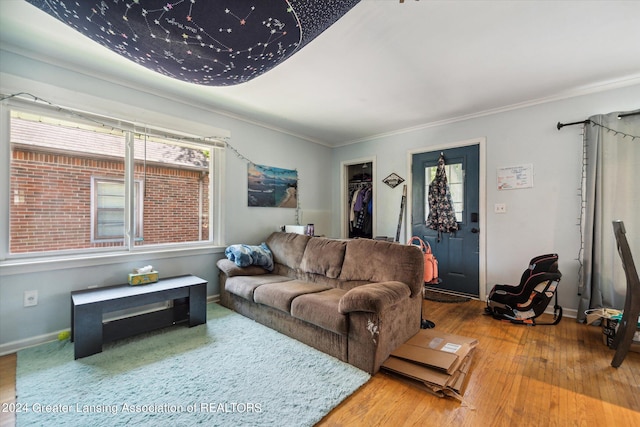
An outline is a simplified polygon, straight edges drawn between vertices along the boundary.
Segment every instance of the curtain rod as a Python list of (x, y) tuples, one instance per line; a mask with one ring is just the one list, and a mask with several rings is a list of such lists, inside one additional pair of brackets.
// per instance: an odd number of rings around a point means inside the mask
[[(556, 126), (558, 130), (566, 126), (570, 126), (580, 124), (587, 124), (591, 122), (590, 118), (585, 120), (569, 123), (564, 123), (558, 122)], [(619, 119), (630, 116), (639, 115), (640, 111), (637, 111), (633, 112), (624, 114), (620, 114), (618, 115), (618, 119)]]
[(570, 126), (580, 124), (587, 124), (591, 122), (591, 120), (587, 119), (587, 120), (569, 123), (564, 123), (558, 122), (557, 125), (556, 124), (558, 130), (566, 126)]

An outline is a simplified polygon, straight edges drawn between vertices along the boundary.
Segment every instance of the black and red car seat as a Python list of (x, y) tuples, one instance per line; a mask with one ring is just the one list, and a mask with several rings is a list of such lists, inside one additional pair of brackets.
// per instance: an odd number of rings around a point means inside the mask
[[(523, 272), (519, 285), (505, 285), (501, 284), (495, 285), (489, 294), (485, 311), (496, 319), (507, 320), (516, 323), (533, 325), (538, 324), (549, 324), (553, 325), (558, 324), (562, 316), (562, 309), (557, 302), (557, 287), (562, 276), (558, 268), (558, 254), (546, 254), (532, 258), (527, 269)], [(536, 323), (534, 319), (543, 314), (554, 295), (556, 299), (554, 307), (554, 321), (550, 323)]]

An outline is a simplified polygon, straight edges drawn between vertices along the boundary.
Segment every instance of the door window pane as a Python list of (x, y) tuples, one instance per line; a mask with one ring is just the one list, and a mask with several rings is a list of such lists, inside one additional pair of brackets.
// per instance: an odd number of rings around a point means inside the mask
[[(464, 217), (464, 171), (462, 163), (445, 164), (445, 171), (451, 196), (457, 222), (462, 222)], [(423, 220), (426, 223), (429, 213), (429, 205), (428, 200), (429, 186), (436, 176), (437, 169), (437, 165), (425, 167), (425, 195), (424, 200), (425, 210), (424, 208), (425, 216)]]

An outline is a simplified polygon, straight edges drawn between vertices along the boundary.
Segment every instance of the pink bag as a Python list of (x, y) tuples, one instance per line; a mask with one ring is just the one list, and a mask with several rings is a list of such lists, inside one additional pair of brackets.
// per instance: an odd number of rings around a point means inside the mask
[(419, 246), (423, 253), (424, 257), (424, 283), (431, 282), (438, 278), (438, 264), (437, 260), (433, 254), (430, 246), (428, 242), (426, 244), (423, 240), (416, 236), (413, 236), (410, 240), (408, 244), (412, 245)]

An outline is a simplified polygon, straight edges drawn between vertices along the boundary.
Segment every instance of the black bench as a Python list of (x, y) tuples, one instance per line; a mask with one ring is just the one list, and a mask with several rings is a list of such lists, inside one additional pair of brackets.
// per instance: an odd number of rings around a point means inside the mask
[[(206, 291), (207, 281), (192, 275), (162, 279), (152, 284), (133, 286), (126, 284), (75, 291), (71, 293), (71, 341), (75, 341), (73, 354), (76, 359), (101, 352), (103, 343), (115, 340), (184, 322), (190, 327), (206, 323)], [(173, 301), (172, 307), (106, 322), (102, 321), (104, 313), (133, 308), (164, 301)]]

